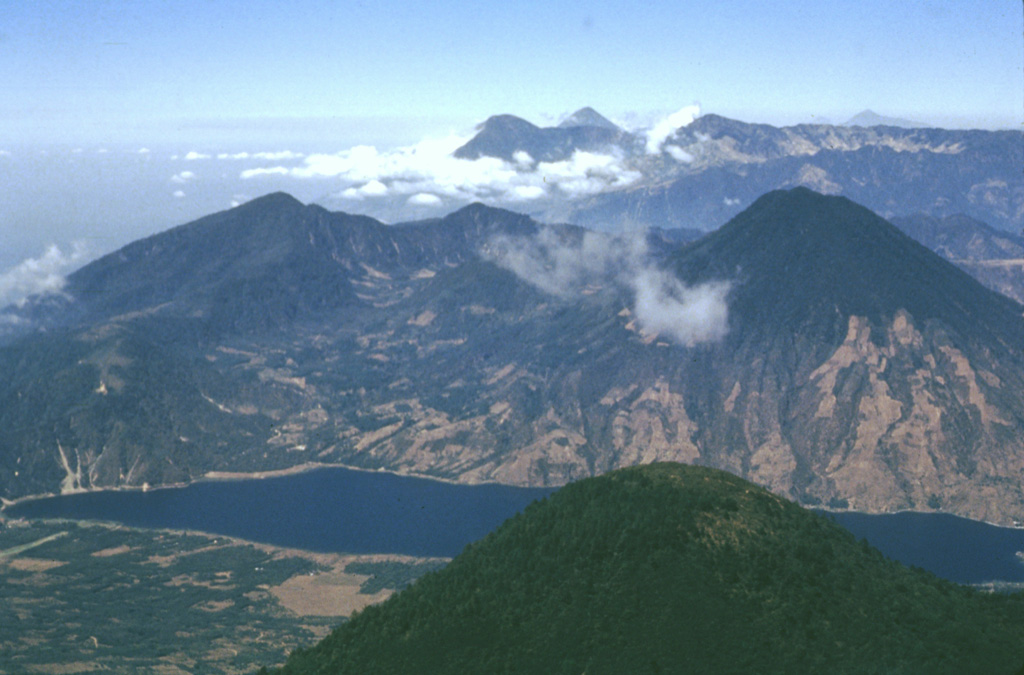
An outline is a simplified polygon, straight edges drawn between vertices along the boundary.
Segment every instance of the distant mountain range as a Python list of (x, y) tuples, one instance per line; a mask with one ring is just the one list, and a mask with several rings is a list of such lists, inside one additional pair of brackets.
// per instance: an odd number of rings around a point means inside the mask
[[(604, 231), (647, 227), (709, 231), (718, 228), (768, 191), (803, 186), (822, 193), (846, 196), (888, 219), (919, 214), (940, 218), (962, 214), (1003, 231), (1019, 232), (1024, 226), (1024, 134), (1019, 130), (992, 131), (922, 128), (911, 121), (884, 117), (866, 110), (843, 125), (803, 124), (781, 128), (706, 114), (677, 129), (624, 130), (591, 108), (583, 108), (553, 127), (540, 127), (513, 115), (496, 115), (483, 122), (472, 139), (454, 151), (453, 156), (464, 160), (497, 159), (506, 163), (505, 171), (534, 180), (565, 178), (566, 172), (581, 172), (567, 188), (531, 189), (525, 194), (496, 192), (486, 198), (489, 205), (523, 211), (543, 222), (568, 222)], [(411, 211), (405, 196), (365, 196), (357, 203), (338, 197), (325, 197), (324, 205), (345, 210), (357, 207), (364, 213), (394, 222), (408, 218)], [(444, 190), (430, 196), (431, 209), (440, 215), (468, 204)], [(420, 200), (414, 210), (421, 218), (425, 208)]]
[(427, 576), (381, 605), (364, 610), (317, 645), (294, 653), (279, 672), (283, 675), (314, 673), (558, 673), (742, 673), (1015, 672), (1024, 661), (1024, 598), (959, 587), (887, 559), (837, 525), (728, 474), (704, 468), (663, 464), (622, 470), (576, 483), (533, 505), (454, 559), (446, 568)]
[(551, 210), (557, 217), (585, 226), (601, 228), (646, 225), (687, 227), (708, 230), (716, 228), (770, 190), (804, 186), (823, 193), (846, 196), (887, 218), (921, 213), (940, 218), (961, 213), (1004, 230), (1019, 231), (1024, 223), (1024, 185), (1019, 168), (1024, 165), (1024, 134), (1018, 131), (968, 131), (803, 125), (781, 128), (746, 123), (706, 114), (672, 135), (665, 144), (688, 161), (676, 161), (664, 152), (655, 157), (643, 156), (636, 161), (645, 179), (622, 189), (593, 195), (569, 206)]
[(65, 295), (39, 299), (12, 313), (26, 332), (0, 346), (0, 425), (0, 494), (6, 499), (45, 492), (186, 482), (212, 471), (263, 471), (323, 462), (388, 469), (462, 480), (551, 486), (637, 463), (668, 459), (724, 468), (805, 503), (876, 511), (902, 509), (940, 510), (1001, 522), (1024, 520), (1020, 452), (1024, 415), (1024, 312), (858, 204), (800, 188), (766, 194), (723, 228), (689, 245), (658, 231), (644, 238), (606, 235), (571, 226), (544, 226), (526, 216), (476, 204), (442, 218), (394, 226), (301, 203), (284, 194), (270, 195), (132, 244), (82, 268), (68, 279)]

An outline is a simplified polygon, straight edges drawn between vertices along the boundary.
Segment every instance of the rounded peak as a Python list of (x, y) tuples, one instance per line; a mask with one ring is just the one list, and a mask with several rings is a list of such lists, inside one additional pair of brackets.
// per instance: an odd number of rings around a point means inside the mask
[(242, 209), (267, 208), (285, 208), (304, 207), (303, 203), (288, 193), (281, 191), (277, 191), (253, 199), (240, 205), (235, 208)]
[(480, 131), (506, 129), (537, 129), (538, 127), (525, 119), (509, 114), (498, 114), (490, 117), (478, 127), (482, 130)]

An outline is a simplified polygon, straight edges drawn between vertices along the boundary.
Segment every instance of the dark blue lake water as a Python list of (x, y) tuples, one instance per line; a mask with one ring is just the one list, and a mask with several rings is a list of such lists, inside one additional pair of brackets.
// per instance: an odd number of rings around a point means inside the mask
[(393, 553), (422, 556), (455, 556), (469, 543), (481, 538), (534, 500), (547, 496), (554, 490), (493, 485), (463, 485), (377, 472), (325, 468), (298, 474), (258, 480), (200, 482), (185, 487), (137, 491), (113, 491), (75, 494), (22, 502), (4, 512), (13, 517), (111, 521), (135, 527), (197, 530), (281, 546), (324, 552)]
[[(325, 552), (392, 553), (426, 556), (453, 556), (535, 500), (549, 495), (554, 490), (521, 488), (499, 485), (461, 485), (385, 473), (328, 468), (270, 479), (195, 483), (187, 487), (139, 491), (83, 493), (23, 502), (4, 511), (12, 517), (105, 520), (136, 527), (198, 530), (282, 546)], [(827, 515), (895, 560), (923, 568), (960, 584), (993, 581), (1024, 582), (1024, 566), (1015, 553), (1024, 550), (1024, 530), (998, 527), (944, 514), (905, 513), (882, 515), (836, 513)]]
[(1024, 551), (1024, 530), (997, 526), (944, 514), (904, 512), (895, 514), (873, 515), (849, 512), (828, 514), (857, 537), (865, 539), (884, 554), (909, 566), (921, 567), (941, 577), (960, 583), (981, 583), (991, 581), (1024, 582), (1024, 564), (1016, 555), (1018, 551)]

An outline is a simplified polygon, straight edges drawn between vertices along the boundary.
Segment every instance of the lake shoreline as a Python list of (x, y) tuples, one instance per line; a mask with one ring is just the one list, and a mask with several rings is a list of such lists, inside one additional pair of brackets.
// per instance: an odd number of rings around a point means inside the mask
[(175, 489), (165, 486), (149, 489), (105, 489), (23, 499), (3, 511), (6, 520), (57, 519), (110, 522), (132, 527), (202, 532), (308, 551), (358, 553), (397, 553), (421, 557), (451, 557), (536, 500), (549, 496), (553, 489), (487, 484), (466, 484), (392, 472), (337, 466), (304, 465), (287, 470), (252, 474), (216, 473)]
[(194, 484), (223, 482), (227, 483), (251, 480), (264, 480), (296, 475), (324, 469), (340, 469), (375, 474), (384, 474), (428, 480), (451, 485), (477, 486), (482, 485), (497, 485), (509, 487), (533, 487), (502, 483), (495, 481), (465, 481), (419, 473), (380, 468), (376, 469), (336, 463), (308, 462), (286, 468), (252, 472), (211, 471), (188, 481), (155, 485), (121, 485), (83, 488), (62, 492), (37, 493), (23, 496), (14, 499), (0, 498), (0, 519), (4, 518), (4, 510), (31, 501), (72, 495), (111, 492), (151, 492), (161, 490), (185, 488)]
[[(519, 488), (533, 488), (538, 487), (502, 483), (495, 481), (465, 481), (419, 473), (380, 468), (369, 468), (337, 463), (307, 462), (290, 467), (254, 472), (211, 471), (189, 481), (151, 486), (147, 484), (140, 486), (108, 486), (55, 493), (42, 493), (27, 495), (11, 500), (0, 498), (0, 521), (4, 518), (4, 513), (7, 509), (29, 501), (79, 494), (110, 492), (150, 492), (158, 490), (179, 489), (202, 483), (228, 483), (251, 480), (264, 480), (292, 476), (325, 469), (340, 469), (371, 474), (382, 474), (427, 480), (449, 485), (482, 486), (490, 485)], [(1024, 523), (1007, 524), (986, 520), (972, 518), (945, 511), (924, 511), (913, 509), (902, 509), (891, 511), (868, 512), (851, 509), (839, 509), (817, 506), (799, 505), (803, 508), (822, 514), (860, 514), (870, 516), (885, 516), (908, 514), (948, 515), (996, 527), (1013, 530), (1024, 530)], [(552, 487), (556, 490), (563, 486)]]

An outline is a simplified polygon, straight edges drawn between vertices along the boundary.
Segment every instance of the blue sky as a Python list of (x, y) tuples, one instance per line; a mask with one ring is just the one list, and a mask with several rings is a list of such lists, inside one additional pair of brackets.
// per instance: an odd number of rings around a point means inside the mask
[[(305, 202), (341, 197), (341, 207), (358, 212), (361, 200), (383, 192), (382, 177), (414, 175), (425, 187), (471, 198), (499, 183), (527, 198), (542, 186), (507, 183), (507, 167), (451, 162), (450, 153), (488, 116), (506, 112), (546, 125), (587, 104), (629, 128), (645, 127), (683, 108), (778, 125), (815, 121), (841, 123), (863, 109), (937, 126), (1021, 128), (1024, 121), (1024, 8), (1019, 0), (716, 0), (656, 0), (640, 5), (619, 0), (494, 2), (463, 0), (436, 3), (231, 0), (0, 0), (0, 304), (19, 298), (36, 283), (59, 283), (60, 274), (130, 241), (275, 190), (287, 190)], [(630, 179), (615, 163), (604, 167), (562, 165), (563, 189), (591, 190), (581, 174), (604, 176), (605, 183)], [(417, 184), (401, 197), (408, 208), (438, 201)]]
[(0, 138), (40, 143), (238, 137), (257, 132), (287, 138), (326, 133), (359, 135), (375, 142), (407, 142), (429, 129), (468, 126), (503, 111), (541, 122), (587, 104), (616, 118), (670, 111), (697, 101), (706, 111), (777, 124), (825, 118), (839, 123), (863, 109), (951, 126), (1016, 126), (1024, 116), (1024, 12), (1019, 0), (924, 0), (651, 2), (640, 5), (616, 0), (497, 3), (464, 1), (435, 3), (212, 0), (203, 2), (2, 0), (0, 12)]

